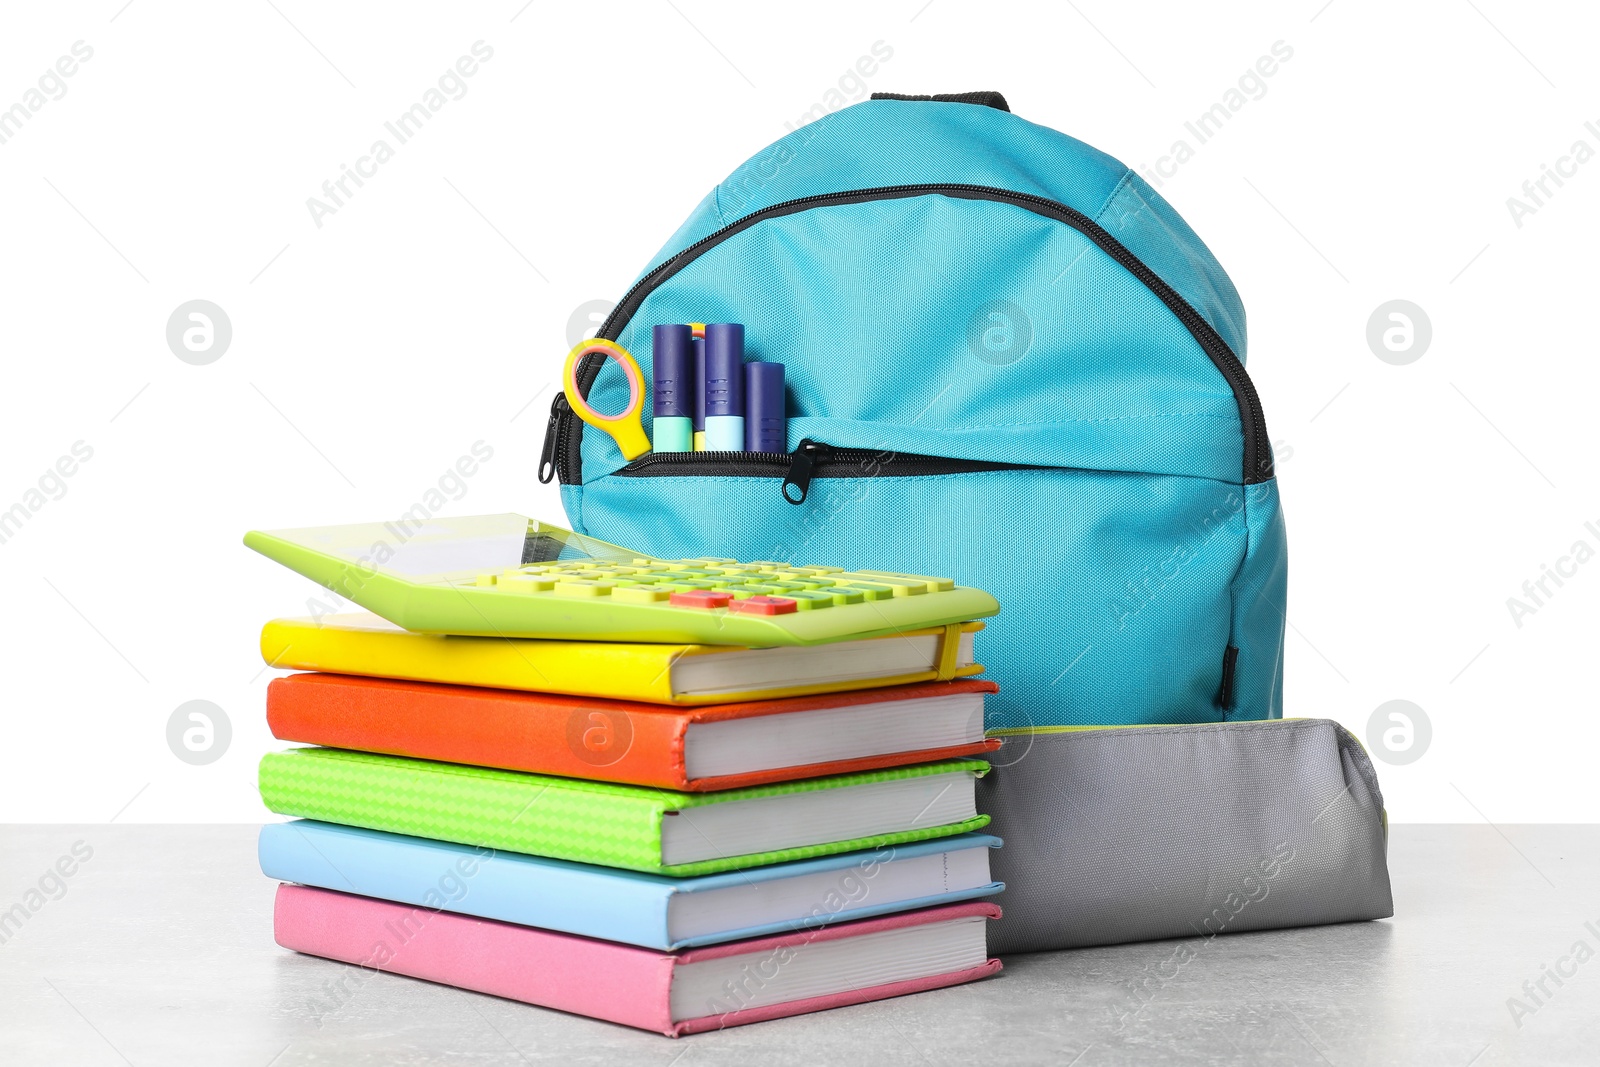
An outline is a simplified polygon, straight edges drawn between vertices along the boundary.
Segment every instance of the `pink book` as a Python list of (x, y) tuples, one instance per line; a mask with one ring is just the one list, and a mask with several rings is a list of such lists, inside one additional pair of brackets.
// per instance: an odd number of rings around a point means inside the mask
[(994, 904), (973, 902), (934, 907), (803, 931), (670, 953), (286, 883), (277, 890), (274, 921), (276, 943), (292, 950), (655, 1031), (674, 1037), (960, 984), (1000, 971), (1000, 961), (986, 956), (986, 923), (1001, 916)]

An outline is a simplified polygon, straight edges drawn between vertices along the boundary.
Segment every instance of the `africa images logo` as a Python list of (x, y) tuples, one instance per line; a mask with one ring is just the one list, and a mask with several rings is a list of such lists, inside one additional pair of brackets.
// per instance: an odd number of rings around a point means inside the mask
[(630, 751), (634, 736), (632, 718), (625, 712), (604, 710), (597, 708), (581, 707), (573, 710), (568, 718), (566, 733), (569, 750), (579, 759), (592, 766), (601, 767), (617, 763)]

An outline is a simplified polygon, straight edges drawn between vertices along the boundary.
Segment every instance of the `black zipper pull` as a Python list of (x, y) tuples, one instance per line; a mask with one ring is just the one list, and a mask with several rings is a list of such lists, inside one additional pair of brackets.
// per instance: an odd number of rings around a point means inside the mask
[(791, 464), (782, 487), (783, 496), (789, 503), (797, 505), (803, 504), (808, 493), (816, 462), (825, 462), (833, 456), (833, 448), (829, 445), (804, 438), (791, 456)]
[(569, 408), (564, 392), (558, 392), (553, 400), (543, 443), (538, 474), (538, 479), (541, 484), (548, 484), (556, 474), (555, 456), (560, 424)]

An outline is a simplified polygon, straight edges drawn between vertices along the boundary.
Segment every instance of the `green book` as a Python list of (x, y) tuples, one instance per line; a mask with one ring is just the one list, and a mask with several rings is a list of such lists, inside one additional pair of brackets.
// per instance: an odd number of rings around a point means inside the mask
[(674, 876), (693, 876), (942, 837), (979, 829), (989, 820), (976, 812), (974, 783), (989, 767), (981, 761), (955, 760), (717, 792), (693, 794), (326, 748), (299, 748), (264, 756), (258, 780), (264, 804), (274, 813), (540, 856)]

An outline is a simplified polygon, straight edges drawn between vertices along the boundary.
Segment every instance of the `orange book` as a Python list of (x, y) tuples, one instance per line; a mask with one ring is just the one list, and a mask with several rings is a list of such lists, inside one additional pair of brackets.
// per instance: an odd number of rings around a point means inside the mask
[(983, 697), (999, 688), (988, 681), (958, 680), (772, 700), (685, 707), (323, 673), (302, 673), (274, 679), (267, 690), (268, 724), (274, 736), (282, 740), (439, 761), (694, 792), (736, 788), (984, 754), (1000, 744), (983, 736)]

